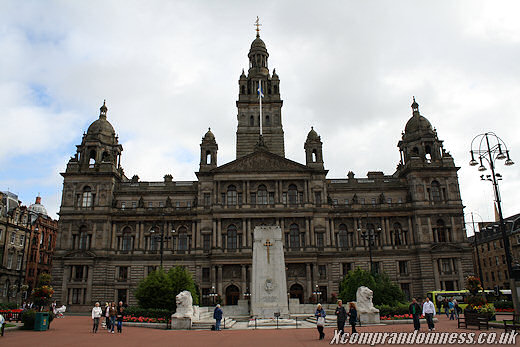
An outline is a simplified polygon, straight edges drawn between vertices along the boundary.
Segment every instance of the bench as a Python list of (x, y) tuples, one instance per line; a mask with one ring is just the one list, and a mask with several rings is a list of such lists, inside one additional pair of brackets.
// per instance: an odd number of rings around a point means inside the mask
[(520, 331), (520, 315), (514, 314), (513, 315), (513, 319), (512, 321), (508, 321), (504, 320), (504, 326), (505, 332), (508, 332), (510, 330)]
[(457, 324), (459, 329), (463, 324), (465, 328), (468, 328), (468, 326), (476, 326), (480, 330), (482, 326), (489, 330), (489, 325), (488, 316), (483, 314), (468, 312), (464, 312), (464, 318), (459, 315)]

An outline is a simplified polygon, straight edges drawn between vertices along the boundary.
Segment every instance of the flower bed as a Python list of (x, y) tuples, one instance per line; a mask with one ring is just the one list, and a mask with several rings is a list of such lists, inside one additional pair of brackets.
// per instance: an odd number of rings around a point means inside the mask
[[(412, 314), (404, 314), (400, 315), (392, 315), (382, 316), (381, 315), (380, 320), (398, 320), (409, 319), (413, 319), (413, 318)], [(422, 314), (420, 317), (421, 319), (425, 317)]]
[(164, 318), (154, 318), (146, 317), (138, 316), (140, 317), (130, 316), (123, 316), (123, 322), (127, 322), (144, 323), (166, 323), (166, 319)]
[(495, 308), (495, 311), (498, 312), (512, 312), (510, 313), (514, 312), (514, 309), (512, 308)]

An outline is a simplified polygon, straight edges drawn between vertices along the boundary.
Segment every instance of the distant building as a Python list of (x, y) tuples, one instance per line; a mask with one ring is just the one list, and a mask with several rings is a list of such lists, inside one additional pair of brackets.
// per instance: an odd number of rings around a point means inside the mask
[[(50, 273), (50, 269), (58, 227), (57, 222), (48, 216), (46, 210), (40, 203), (39, 196), (36, 202), (28, 208), (22, 205), (15, 194), (8, 192), (0, 192), (0, 302), (15, 302), (19, 303), (29, 295), (34, 287), (35, 277), (42, 272)], [(42, 249), (38, 239), (43, 233), (47, 238), (52, 234), (51, 248), (47, 242)], [(36, 246), (28, 240), (38, 240)], [(41, 256), (42, 263), (39, 262)]]
[[(419, 104), (414, 100), (411, 114), (398, 145), (401, 158), (394, 173), (386, 175), (379, 171), (370, 171), (366, 177), (356, 178), (351, 171), (345, 177), (327, 178), (321, 138), (312, 127), (307, 136), (300, 134), (306, 158), (304, 165), (285, 157), (280, 80), (275, 71), (271, 74), (268, 67), (268, 54), (265, 43), (257, 36), (250, 47), (248, 73), (242, 72), (238, 80), (236, 160), (219, 165), (217, 161), (218, 146), (213, 131), (207, 131), (200, 144), (200, 162), (196, 181), (174, 181), (172, 175), (165, 175), (162, 182), (141, 182), (137, 176), (127, 178), (119, 162), (123, 148), (107, 116), (107, 107), (103, 103), (99, 117), (89, 127), (62, 174), (64, 178), (59, 227), (60, 231), (53, 269), (55, 297), (73, 310), (88, 310), (95, 301), (124, 301), (132, 305), (137, 304), (133, 294), (137, 284), (163, 261), (165, 269), (178, 265), (186, 267), (193, 275), (200, 289), (202, 304), (209, 304), (213, 294), (221, 295), (224, 304), (235, 304), (237, 300), (247, 298), (251, 288), (252, 232), (257, 225), (276, 225), (282, 229), (285, 255), (288, 295), (305, 303), (315, 301), (317, 288), (322, 302), (329, 302), (339, 290), (339, 283), (348, 271), (357, 267), (369, 269), (369, 243), (372, 251), (374, 271), (384, 271), (410, 296), (424, 296), (427, 291), (438, 289), (450, 290), (464, 288), (464, 277), (472, 273), (471, 247), (463, 230), (463, 208), (457, 174), (458, 168), (429, 121), (419, 113)], [(264, 95), (261, 119), (258, 98), (259, 84)], [(368, 234), (373, 234), (372, 242), (363, 237)]]
[[(467, 239), (471, 244), (475, 246), (475, 238), (476, 236), (476, 246), (479, 252), (478, 257), (474, 247), (473, 252), (474, 274), (480, 274), (478, 269), (479, 263), (482, 270), (483, 279), (482, 280), (486, 289), (492, 289), (496, 286), (500, 286), (501, 290), (510, 288), (509, 277), (502, 234), (499, 227), (499, 222), (484, 222), (479, 224), (480, 231), (476, 232), (475, 236), (471, 236)], [(520, 214), (517, 214), (504, 219), (508, 239), (511, 246), (513, 259), (520, 260)]]

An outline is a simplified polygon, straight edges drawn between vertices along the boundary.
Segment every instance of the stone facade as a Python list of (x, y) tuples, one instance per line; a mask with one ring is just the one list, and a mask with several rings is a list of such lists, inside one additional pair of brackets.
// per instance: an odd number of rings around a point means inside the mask
[[(137, 176), (127, 179), (120, 165), (121, 146), (112, 126), (107, 120), (107, 107), (103, 105), (100, 116), (89, 128), (65, 170), (60, 220), (60, 233), (53, 271), (57, 299), (76, 310), (89, 309), (94, 301), (122, 300), (132, 305), (136, 303), (133, 292), (139, 281), (162, 262), (165, 269), (181, 264), (191, 271), (201, 290), (202, 305), (212, 303), (212, 293), (220, 295), (224, 304), (234, 304), (250, 294), (253, 231), (256, 226), (277, 226), (281, 228), (284, 246), (288, 293), (302, 302), (331, 301), (347, 271), (356, 267), (369, 268), (369, 243), (362, 238), (367, 231), (374, 235), (371, 250), (375, 271), (384, 271), (412, 296), (424, 296), (428, 290), (462, 288), (465, 275), (472, 273), (471, 248), (463, 230), (463, 209), (454, 159), (443, 147), (429, 121), (420, 114), (418, 105), (414, 100), (412, 115), (398, 144), (402, 156), (395, 172), (389, 176), (375, 170), (363, 178), (356, 178), (351, 171), (346, 177), (329, 179), (324, 164), (321, 139), (314, 129), (310, 130), (304, 145), (307, 163), (301, 164), (284, 157), (279, 78), (275, 73), (269, 74), (265, 44), (258, 36), (251, 45), (249, 74), (240, 76), (239, 83), (237, 142), (237, 160), (218, 166), (217, 160), (218, 144), (210, 129), (200, 143), (201, 159), (196, 181), (174, 181), (171, 175), (165, 175), (163, 182), (141, 182)], [(263, 136), (259, 138), (257, 80), (264, 85), (263, 115), (265, 124)], [(318, 299), (313, 294), (317, 288), (321, 294)]]

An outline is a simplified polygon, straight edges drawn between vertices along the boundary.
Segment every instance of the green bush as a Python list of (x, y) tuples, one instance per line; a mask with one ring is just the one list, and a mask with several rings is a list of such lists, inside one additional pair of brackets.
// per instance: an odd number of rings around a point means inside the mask
[(190, 291), (193, 299), (193, 304), (198, 304), (199, 300), (197, 290), (195, 284), (191, 275), (187, 269), (180, 266), (178, 266), (170, 269), (167, 274), (162, 268), (160, 268), (152, 272), (144, 279), (140, 282), (135, 292), (135, 296), (138, 301), (139, 307), (147, 309), (166, 309), (171, 312), (175, 311), (176, 307), (176, 295), (185, 290)]
[(369, 288), (373, 291), (373, 301), (374, 305), (385, 305), (396, 306), (400, 303), (404, 302), (405, 295), (404, 294), (397, 284), (393, 283), (386, 274), (373, 274), (358, 267), (356, 269), (349, 272), (342, 281), (340, 285), (340, 290), (339, 297), (345, 302), (355, 301), (357, 289), (361, 286), (365, 286)]
[(23, 325), (22, 329), (27, 330), (32, 330), (34, 329), (35, 321), (36, 311), (31, 309), (32, 310), (26, 310), (22, 312), (22, 316), (21, 318)]
[(386, 316), (401, 315), (409, 313), (409, 305), (404, 303), (399, 303), (395, 306), (385, 305), (375, 305), (376, 308), (380, 310), (380, 316)]
[(6, 310), (17, 309), (19, 308), (16, 302), (8, 302), (6, 303), (0, 303), (0, 310)]
[(171, 315), (172, 313), (173, 312), (167, 309), (159, 309), (147, 308), (147, 309), (139, 307), (134, 306), (130, 306), (125, 309), (124, 314), (124, 315), (135, 316), (133, 317), (138, 317), (143, 316), (141, 317), (156, 318), (169, 318)]
[(511, 301), (503, 300), (499, 300), (501, 301), (497, 301), (494, 303), (494, 307), (497, 309), (505, 309), (514, 308), (513, 306), (513, 302)]

